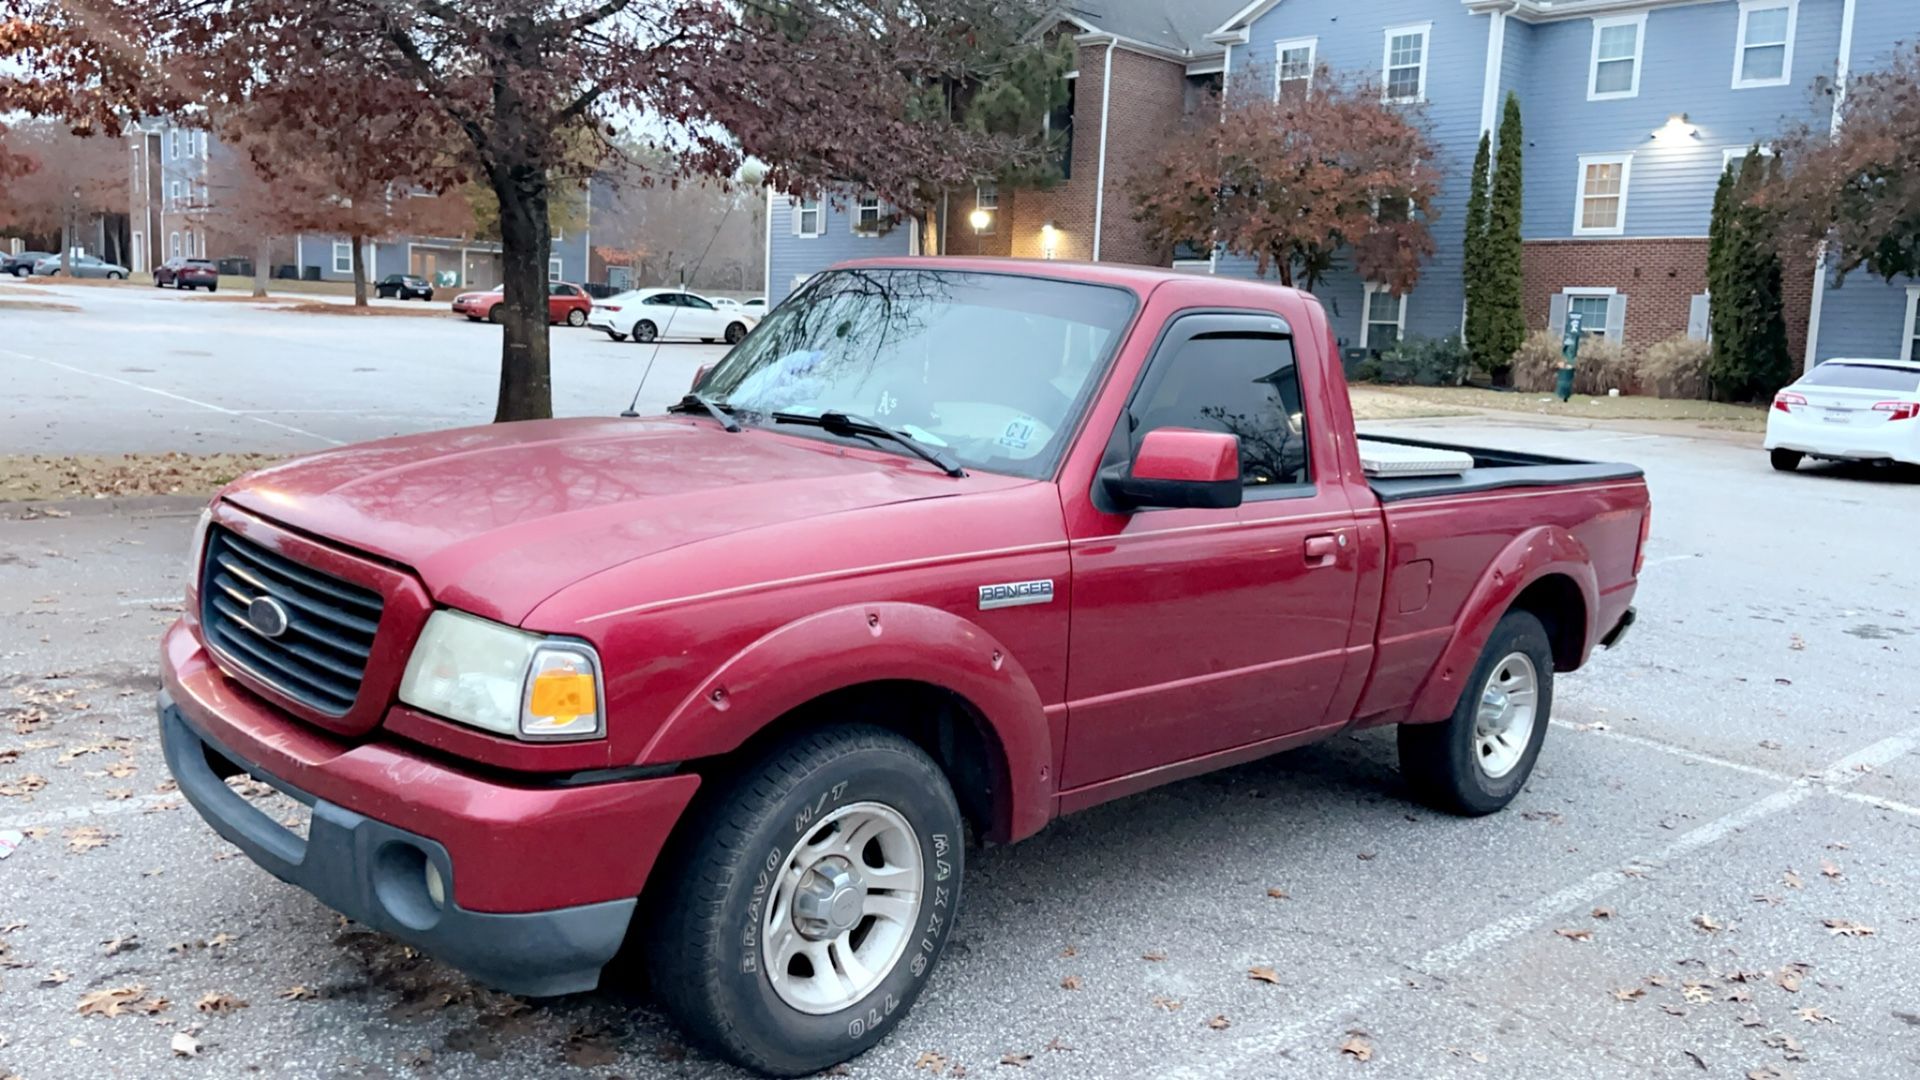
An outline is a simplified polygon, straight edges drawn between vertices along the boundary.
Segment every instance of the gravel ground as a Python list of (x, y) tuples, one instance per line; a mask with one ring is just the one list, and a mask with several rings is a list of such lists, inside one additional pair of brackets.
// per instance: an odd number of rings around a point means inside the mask
[[(1886, 471), (1818, 469), (1780, 476), (1742, 442), (1560, 427), (1533, 417), (1382, 422), (1383, 430), (1643, 464), (1655, 495), (1654, 531), (1633, 634), (1558, 687), (1555, 724), (1531, 786), (1507, 813), (1465, 822), (1410, 803), (1393, 765), (1391, 732), (1369, 732), (1167, 787), (1063, 820), (1027, 843), (979, 852), (951, 952), (913, 1016), (848, 1075), (1163, 1078), (1373, 1076), (1401, 1078), (1892, 1077), (1920, 1073), (1920, 712), (1911, 687), (1919, 625), (1907, 564), (1920, 521), (1920, 483)], [(681, 1039), (634, 986), (532, 1003), (496, 994), (393, 942), (350, 925), (237, 855), (171, 793), (152, 727), (155, 637), (177, 612), (192, 506), (165, 500), (0, 510), (0, 825), (29, 834), (0, 871), (0, 1077), (735, 1077)], [(11, 403), (0, 452), (26, 436), (78, 449), (88, 439), (186, 422), (211, 439), (244, 434), (240, 449), (304, 449), (252, 417), (302, 396), (265, 378), (224, 387), (223, 415), (87, 377), (84, 407)], [(356, 438), (379, 426), (450, 422), (447, 401), (485, 395), (440, 369), (402, 377), (392, 356), (426, 352), (416, 330), (482, 339), (486, 328), (379, 319), (351, 364), (383, 368), (381, 417), (304, 412), (288, 424)], [(8, 336), (9, 355), (61, 355), (75, 367), (157, 366), (117, 340), (118, 357), (58, 351), (38, 323)], [(575, 374), (633, 353), (605, 342), (570, 362)], [(244, 321), (190, 340), (145, 341), (150, 353), (249, 331)], [(209, 322), (243, 305), (205, 305)]]

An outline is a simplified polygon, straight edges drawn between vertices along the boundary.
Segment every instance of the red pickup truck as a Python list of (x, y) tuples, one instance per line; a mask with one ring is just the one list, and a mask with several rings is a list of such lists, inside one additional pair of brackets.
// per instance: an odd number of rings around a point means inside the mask
[[(820, 276), (772, 313), (666, 416), (507, 424), (392, 439), (317, 454), (244, 477), (219, 494), (197, 532), (187, 614), (164, 635), (160, 719), (169, 768), (212, 827), (273, 873), (345, 913), (517, 994), (586, 991), (631, 938), (666, 1004), (691, 1033), (730, 1059), (772, 1074), (804, 1074), (861, 1053), (891, 1029), (919, 995), (947, 942), (966, 882), (967, 837), (1017, 842), (1063, 813), (1360, 727), (1398, 723), (1404, 774), (1420, 798), (1467, 815), (1501, 809), (1527, 780), (1547, 731), (1555, 680), (1625, 631), (1648, 526), (1648, 492), (1634, 467), (1358, 440), (1327, 316), (1311, 295), (1265, 285), (1102, 265), (918, 258), (849, 264)], [(222, 781), (244, 771), (312, 808), (302, 833), (264, 814)]]

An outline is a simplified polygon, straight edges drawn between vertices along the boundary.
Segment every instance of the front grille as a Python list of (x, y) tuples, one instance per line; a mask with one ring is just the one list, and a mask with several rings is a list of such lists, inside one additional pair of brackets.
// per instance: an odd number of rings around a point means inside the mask
[[(350, 710), (359, 692), (383, 605), (379, 593), (307, 567), (227, 530), (215, 526), (207, 537), (201, 588), (201, 618), (206, 641), (228, 659), (294, 701), (328, 716), (341, 716)], [(249, 616), (249, 607), (262, 598), (272, 598), (286, 614), (286, 627), (278, 635), (268, 635)]]

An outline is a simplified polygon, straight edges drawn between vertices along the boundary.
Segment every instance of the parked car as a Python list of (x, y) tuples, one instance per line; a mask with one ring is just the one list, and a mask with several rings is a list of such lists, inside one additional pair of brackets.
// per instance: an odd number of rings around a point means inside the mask
[[(732, 310), (740, 310), (743, 305), (737, 300), (725, 297), (702, 297), (717, 309)], [(686, 293), (686, 295), (696, 295), (698, 294)]]
[(1869, 461), (1920, 464), (1920, 362), (1836, 358), (1820, 363), (1776, 395), (1769, 413), (1764, 448), (1768, 451), (1773, 469), (1795, 471), (1805, 457), (1837, 461)]
[[(129, 272), (126, 267), (104, 261), (92, 254), (73, 256), (70, 261), (71, 275), (76, 278), (100, 278), (118, 280), (127, 278)], [(60, 256), (56, 254), (43, 257), (34, 264), (33, 274), (43, 276), (57, 275), (62, 272)]]
[(14, 254), (0, 254), (0, 274), (9, 274), (24, 279), (34, 272), (35, 265), (39, 260), (55, 257), (52, 253), (40, 251), (24, 251)]
[(756, 315), (764, 315), (767, 305), (764, 297), (755, 297), (743, 301), (741, 306)]
[[(593, 302), (578, 285), (554, 282), (549, 284), (548, 315), (550, 323), (562, 323), (577, 327), (587, 323)], [(453, 302), (452, 311), (475, 321), (484, 320), (501, 322), (505, 312), (499, 306), (504, 300), (504, 286), (497, 286), (489, 291), (458, 294)]]
[(155, 269), (152, 280), (156, 287), (172, 286), (177, 289), (192, 289), (203, 286), (210, 292), (217, 291), (219, 272), (217, 265), (209, 260), (176, 257), (168, 260)]
[(396, 298), (401, 300), (418, 299), (430, 302), (434, 297), (434, 291), (431, 283), (427, 279), (415, 275), (393, 274), (385, 277), (376, 283), (376, 295), (381, 298)]
[(725, 341), (729, 344), (737, 344), (758, 324), (758, 318), (744, 310), (722, 310), (704, 298), (684, 291), (658, 288), (629, 291), (594, 303), (586, 325), (603, 330), (615, 341), (632, 340), (643, 343), (665, 340)]
[[(1007, 844), (1035, 834), (1057, 815), (1365, 726), (1398, 725), (1400, 765), (1420, 798), (1466, 816), (1501, 810), (1523, 790), (1548, 734), (1556, 683), (1625, 633), (1646, 548), (1649, 495), (1638, 468), (1407, 441), (1358, 442), (1328, 317), (1312, 295), (1261, 283), (1114, 265), (921, 258), (851, 264), (782, 305), (664, 418), (569, 418), (404, 436), (282, 464), (226, 487), (198, 524), (184, 614), (164, 635), (158, 707), (165, 757), (180, 789), (213, 828), (263, 866), (342, 912), (512, 993), (545, 996), (591, 989), (630, 936), (665, 1004), (691, 1034), (737, 1063), (782, 1076), (806, 1075), (861, 1053), (892, 1033), (936, 970), (968, 883), (967, 833)], [(244, 771), (312, 807), (304, 834), (291, 831), (221, 782)], [(1225, 856), (1192, 850), (1155, 871), (1177, 881), (1183, 861)]]

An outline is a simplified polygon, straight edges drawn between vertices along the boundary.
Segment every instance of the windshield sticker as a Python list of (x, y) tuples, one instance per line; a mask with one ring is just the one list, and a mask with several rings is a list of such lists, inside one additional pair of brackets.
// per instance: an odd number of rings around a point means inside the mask
[(1018, 451), (1025, 451), (1033, 441), (1039, 421), (1033, 417), (1025, 414), (1009, 422), (996, 442), (1001, 446)]
[(889, 391), (882, 390), (875, 406), (875, 414), (879, 416), (889, 416), (899, 405), (899, 398)]

